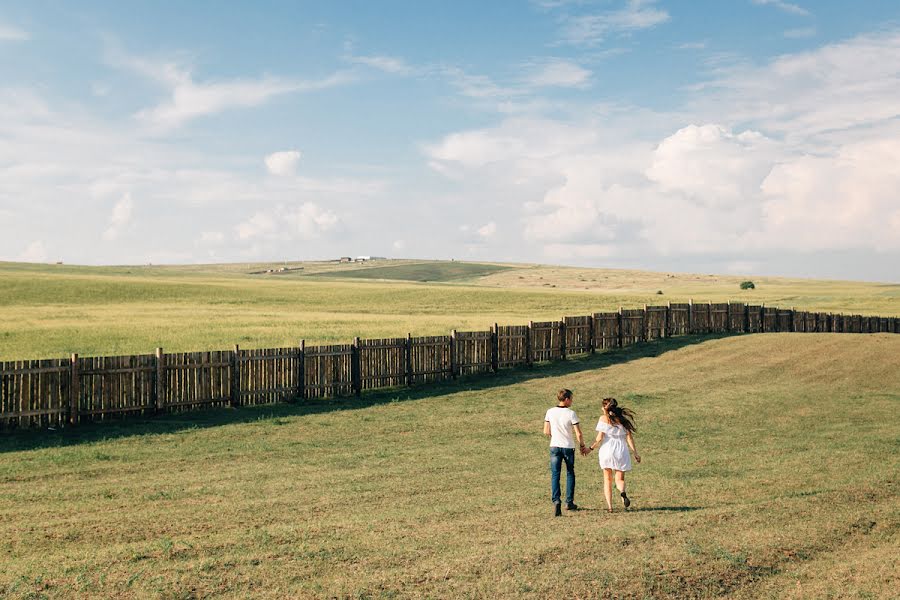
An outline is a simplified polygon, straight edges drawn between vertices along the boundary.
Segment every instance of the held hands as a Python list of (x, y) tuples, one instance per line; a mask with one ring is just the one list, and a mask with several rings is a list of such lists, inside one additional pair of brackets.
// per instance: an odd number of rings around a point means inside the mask
[(580, 452), (582, 456), (586, 456), (591, 452), (592, 448), (581, 445), (580, 450)]

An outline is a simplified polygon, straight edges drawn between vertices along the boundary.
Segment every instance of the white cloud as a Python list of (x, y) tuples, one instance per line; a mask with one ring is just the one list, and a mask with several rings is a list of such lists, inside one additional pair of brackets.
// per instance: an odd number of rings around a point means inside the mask
[(723, 207), (736, 205), (758, 194), (760, 184), (772, 168), (779, 156), (774, 142), (758, 132), (750, 131), (735, 134), (720, 125), (707, 124), (700, 126), (692, 125), (685, 127), (663, 140), (653, 153), (650, 166), (646, 172), (649, 179), (657, 183), (663, 192), (678, 192), (706, 207)]
[(30, 262), (43, 263), (48, 262), (47, 251), (43, 241), (37, 240), (32, 242), (18, 255), (17, 260), (24, 262)]
[(688, 50), (693, 49), (697, 50), (706, 48), (709, 42), (703, 41), (697, 41), (695, 42), (686, 42), (678, 45), (677, 48), (680, 49), (684, 49)]
[(808, 16), (810, 15), (809, 11), (796, 4), (786, 2), (782, 0), (752, 0), (754, 4), (759, 5), (773, 6), (784, 12), (799, 16)]
[(895, 118), (900, 114), (896, 98), (900, 96), (900, 32), (893, 31), (874, 35), (865, 35), (810, 51), (782, 56), (763, 66), (741, 65), (721, 72), (716, 78), (697, 88), (692, 110), (718, 122), (753, 122), (765, 133), (775, 132), (799, 139), (807, 139), (818, 134), (861, 126)]
[(552, 59), (532, 66), (533, 72), (528, 75), (526, 79), (527, 84), (532, 87), (584, 87), (590, 78), (591, 72), (575, 63), (570, 61), (559, 59)]
[(356, 56), (350, 55), (345, 58), (350, 62), (360, 64), (391, 74), (407, 74), (412, 72), (412, 68), (402, 59), (394, 57), (382, 55), (360, 56)]
[(345, 84), (352, 80), (349, 74), (340, 72), (315, 80), (301, 80), (266, 76), (256, 79), (234, 79), (222, 81), (196, 82), (191, 71), (176, 61), (154, 61), (129, 55), (121, 51), (111, 50), (107, 52), (107, 61), (114, 66), (124, 68), (154, 81), (166, 88), (170, 95), (169, 99), (153, 107), (141, 110), (135, 115), (137, 119), (155, 130), (163, 132), (176, 128), (195, 118), (233, 109), (259, 106), (276, 96), (291, 93), (317, 91)]
[(497, 229), (496, 224), (492, 221), (482, 226), (477, 229), (477, 234), (483, 238), (486, 239), (492, 238), (496, 233)]
[(17, 42), (18, 41), (27, 41), (31, 39), (31, 37), (29, 33), (21, 29), (0, 22), (0, 42), (7, 41)]
[(272, 153), (265, 157), (265, 162), (267, 169), (271, 174), (281, 176), (289, 176), (295, 174), (302, 154), (296, 150), (289, 151), (281, 151)]
[(572, 16), (564, 17), (563, 42), (578, 45), (596, 45), (611, 35), (631, 32), (651, 28), (666, 22), (670, 17), (667, 11), (651, 7), (655, 0), (628, 0), (623, 8), (598, 14)]
[(104, 240), (111, 241), (118, 239), (125, 228), (131, 223), (133, 212), (133, 202), (130, 193), (126, 193), (114, 206), (111, 213), (108, 226), (102, 236)]
[(273, 241), (308, 240), (318, 238), (321, 234), (337, 228), (340, 220), (334, 212), (323, 209), (313, 202), (306, 202), (298, 206), (292, 206), (280, 205), (271, 210), (265, 211), (258, 211), (245, 221), (237, 225), (235, 229), (238, 239), (245, 240), (261, 239), (265, 241)]
[(897, 191), (900, 187), (900, 130), (895, 127), (891, 135), (845, 145), (832, 156), (800, 156), (776, 166), (762, 183), (762, 190), (765, 195), (763, 207), (769, 234), (768, 243), (777, 243), (782, 247), (804, 251), (840, 248), (870, 247), (880, 251), (900, 251), (900, 202), (897, 198)]
[(393, 250), (397, 251), (401, 251), (405, 250), (407, 246), (405, 241), (401, 239), (398, 239), (393, 242), (392, 246)]

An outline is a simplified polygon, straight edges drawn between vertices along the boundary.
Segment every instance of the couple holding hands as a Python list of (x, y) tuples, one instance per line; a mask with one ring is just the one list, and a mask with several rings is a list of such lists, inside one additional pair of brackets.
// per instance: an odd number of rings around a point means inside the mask
[(577, 510), (574, 500), (575, 478), (574, 466), (575, 438), (577, 439), (582, 456), (586, 456), (597, 447), (600, 467), (604, 475), (604, 494), (608, 512), (612, 512), (612, 487), (614, 481), (626, 509), (630, 506), (631, 502), (626, 493), (624, 473), (632, 469), (631, 454), (638, 463), (642, 461), (636, 450), (633, 434), (635, 430), (632, 411), (618, 406), (615, 398), (605, 398), (602, 402), (603, 413), (596, 427), (598, 433), (595, 441), (588, 448), (585, 444), (577, 414), (572, 410), (573, 392), (568, 389), (561, 389), (557, 396), (557, 406), (549, 409), (545, 415), (544, 435), (550, 436), (551, 499), (554, 505), (554, 516), (561, 516), (561, 500), (560, 477), (562, 465), (566, 466), (566, 510)]

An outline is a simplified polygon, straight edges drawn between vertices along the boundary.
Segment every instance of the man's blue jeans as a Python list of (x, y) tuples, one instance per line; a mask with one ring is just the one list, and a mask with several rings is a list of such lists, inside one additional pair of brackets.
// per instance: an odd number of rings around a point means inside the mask
[(575, 478), (574, 464), (575, 458), (575, 450), (572, 448), (550, 447), (551, 494), (553, 503), (559, 503), (561, 495), (560, 480), (562, 463), (565, 463), (566, 469), (566, 505), (574, 504)]

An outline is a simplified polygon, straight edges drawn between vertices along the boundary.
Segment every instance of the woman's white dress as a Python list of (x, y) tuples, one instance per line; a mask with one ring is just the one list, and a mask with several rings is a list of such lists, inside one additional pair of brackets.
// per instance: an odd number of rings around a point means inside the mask
[(607, 424), (601, 419), (598, 423), (596, 430), (605, 434), (598, 449), (599, 464), (601, 468), (623, 471), (630, 471), (632, 468), (631, 455), (626, 441), (627, 431), (624, 426)]

